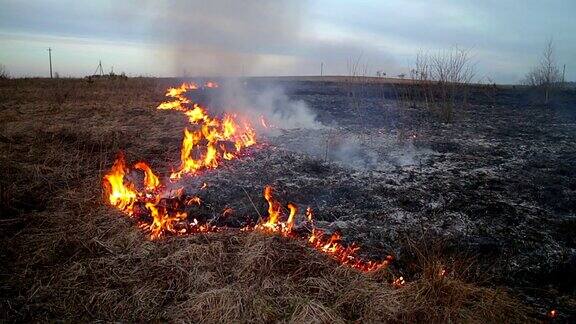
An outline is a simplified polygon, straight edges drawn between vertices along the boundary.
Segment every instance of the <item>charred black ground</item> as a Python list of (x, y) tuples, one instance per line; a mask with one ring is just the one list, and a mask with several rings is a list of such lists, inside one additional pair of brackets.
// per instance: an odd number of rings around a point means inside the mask
[[(553, 105), (539, 106), (534, 93), (527, 89), (509, 87), (479, 88), (472, 93), (469, 106), (458, 108), (454, 122), (444, 124), (439, 117), (421, 107), (405, 105), (396, 99), (399, 89), (392, 85), (362, 85), (363, 97), (351, 99), (349, 85), (313, 82), (284, 82), (291, 99), (305, 101), (325, 127), (317, 129), (296, 129), (279, 131), (265, 139), (265, 147), (256, 148), (250, 156), (193, 181), (207, 181), (211, 189), (200, 195), (212, 210), (203, 212), (209, 218), (229, 207), (235, 210), (227, 225), (236, 226), (255, 213), (244, 191), (257, 198), (266, 184), (276, 187), (281, 201), (313, 207), (321, 228), (341, 231), (346, 241), (360, 243), (365, 257), (377, 259), (393, 253), (398, 259), (394, 269), (409, 278), (412, 255), (404, 250), (407, 241), (425, 245), (441, 244), (444, 254), (474, 256), (475, 271), (489, 285), (502, 285), (511, 288), (541, 312), (558, 306), (567, 317), (574, 316), (575, 304), (576, 243), (574, 233), (576, 222), (576, 112), (574, 108), (575, 93), (559, 92)], [(267, 85), (255, 82), (252, 86), (255, 92)], [(360, 100), (352, 106), (350, 100)]]

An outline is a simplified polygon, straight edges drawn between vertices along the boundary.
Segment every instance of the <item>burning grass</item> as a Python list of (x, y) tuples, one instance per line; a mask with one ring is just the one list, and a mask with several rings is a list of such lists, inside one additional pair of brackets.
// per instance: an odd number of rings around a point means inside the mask
[(403, 285), (389, 270), (382, 268), (367, 274), (342, 265), (299, 240), (259, 232), (243, 233), (210, 233), (181, 237), (169, 237), (151, 241), (126, 218), (103, 204), (99, 185), (118, 148), (161, 167), (167, 167), (173, 156), (177, 156), (184, 121), (154, 109), (166, 86), (161, 81), (137, 80), (87, 84), (77, 80), (62, 80), (74, 84), (74, 89), (63, 106), (55, 107), (49, 96), (52, 80), (10, 80), (0, 83), (0, 91), (7, 100), (1, 103), (0, 120), (5, 127), (0, 134), (0, 144), (3, 152), (0, 161), (4, 175), (0, 181), (2, 192), (2, 218), (0, 222), (2, 249), (1, 317), (5, 320), (122, 320), (126, 321), (177, 320), (212, 322), (277, 321), (310, 322), (382, 321), (401, 322), (524, 322), (529, 311), (503, 291), (476, 286), (458, 279), (455, 271), (449, 276), (440, 275), (432, 261), (422, 263), (422, 272)]
[[(201, 88), (194, 83), (184, 83), (178, 87), (170, 87), (165, 94), (174, 100), (162, 103), (156, 108), (162, 110), (175, 110), (183, 113), (196, 130), (185, 129), (181, 149), (179, 169), (171, 173), (170, 180), (173, 184), (169, 187), (159, 179), (145, 162), (138, 162), (132, 167), (143, 172), (142, 184), (138, 185), (130, 179), (134, 172), (126, 165), (124, 155), (120, 153), (110, 171), (104, 176), (103, 187), (109, 203), (138, 222), (139, 227), (150, 233), (152, 240), (168, 235), (186, 235), (196, 233), (217, 232), (229, 229), (212, 223), (213, 219), (208, 222), (200, 222), (186, 211), (189, 205), (203, 205), (199, 196), (186, 196), (186, 188), (180, 186), (178, 182), (184, 175), (197, 176), (200, 172), (216, 168), (225, 160), (231, 160), (238, 157), (242, 150), (256, 144), (256, 134), (247, 119), (226, 113), (222, 118), (211, 116), (206, 109), (184, 95), (189, 90), (194, 91), (220, 87), (214, 82), (207, 82)], [(298, 206), (293, 203), (287, 203), (288, 217), (284, 220), (281, 203), (274, 198), (272, 186), (265, 186), (264, 197), (268, 204), (266, 219), (261, 219), (253, 226), (249, 218), (247, 225), (241, 228), (242, 231), (259, 231), (270, 234), (278, 234), (285, 237), (304, 240), (313, 248), (328, 255), (340, 263), (362, 271), (368, 272), (387, 267), (393, 257), (389, 256), (383, 261), (362, 261), (356, 254), (360, 248), (354, 244), (347, 246), (343, 244), (339, 233), (325, 235), (323, 230), (315, 228), (312, 209), (307, 207), (304, 222), (298, 220)], [(306, 227), (298, 232), (296, 226)], [(245, 120), (241, 125), (239, 119)], [(178, 185), (177, 189), (170, 188)]]

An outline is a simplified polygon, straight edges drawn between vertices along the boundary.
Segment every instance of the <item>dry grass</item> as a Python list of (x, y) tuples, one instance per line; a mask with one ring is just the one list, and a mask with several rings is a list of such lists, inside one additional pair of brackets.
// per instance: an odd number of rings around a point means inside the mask
[[(108, 168), (119, 148), (126, 150), (128, 155), (148, 160), (160, 167), (177, 154), (183, 122), (176, 114), (152, 109), (161, 99), (166, 85), (157, 80), (136, 79), (127, 81), (97, 82), (90, 84), (76, 80), (9, 80), (0, 82), (0, 139), (2, 176), (0, 180), (2, 191), (0, 227), (2, 244), (0, 272), (1, 318), (6, 321), (56, 320), (77, 321), (99, 320), (119, 321), (268, 322), (272, 321), (332, 323), (356, 321), (375, 322), (526, 322), (528, 310), (504, 291), (476, 286), (459, 279), (455, 272), (447, 277), (437, 276), (439, 262), (419, 260), (422, 271), (403, 288), (394, 289), (388, 283), (392, 275), (386, 271), (367, 275), (342, 267), (298, 242), (256, 234), (220, 233), (168, 239), (151, 242), (126, 219), (102, 203), (100, 185), (103, 170)], [(62, 103), (56, 91), (71, 89)]]

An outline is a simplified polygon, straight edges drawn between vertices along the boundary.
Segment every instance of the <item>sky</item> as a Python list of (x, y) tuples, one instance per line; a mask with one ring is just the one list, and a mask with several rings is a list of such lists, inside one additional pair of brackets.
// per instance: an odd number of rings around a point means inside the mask
[(14, 77), (49, 76), (48, 47), (52, 48), (53, 69), (61, 76), (83, 76), (94, 73), (100, 59), (105, 71), (124, 72), (130, 76), (236, 76), (319, 75), (322, 63), (325, 75), (347, 75), (349, 63), (358, 61), (362, 74), (373, 75), (378, 71), (386, 72), (388, 76), (409, 73), (418, 53), (436, 53), (456, 47), (469, 50), (476, 69), (476, 81), (492, 80), (501, 83), (518, 83), (537, 62), (548, 40), (553, 39), (556, 59), (561, 68), (566, 63), (566, 80), (576, 80), (576, 0), (369, 0), (361, 1), (347, 0), (212, 0), (166, 1), (144, 0), (40, 1), (0, 0), (0, 62)]

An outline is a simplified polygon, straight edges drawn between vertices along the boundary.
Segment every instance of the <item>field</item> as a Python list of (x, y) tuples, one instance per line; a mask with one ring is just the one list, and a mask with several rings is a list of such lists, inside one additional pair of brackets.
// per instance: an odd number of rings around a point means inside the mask
[[(4, 321), (60, 320), (244, 322), (248, 321), (337, 322), (523, 322), (548, 320), (554, 308), (560, 321), (573, 321), (576, 313), (576, 239), (576, 113), (573, 106), (576, 95), (568, 90), (558, 94), (552, 107), (538, 105), (530, 89), (478, 87), (471, 92), (468, 106), (457, 109), (453, 122), (444, 124), (433, 112), (398, 99), (398, 94), (411, 85), (340, 80), (248, 79), (248, 93), (260, 93), (272, 83), (283, 87), (289, 102), (302, 101), (316, 116), (317, 127), (280, 130), (263, 134), (246, 156), (183, 182), (191, 186), (208, 182), (199, 216), (207, 218), (230, 207), (236, 215), (229, 223), (267, 213), (262, 187), (272, 184), (282, 202), (291, 201), (314, 208), (320, 228), (340, 231), (346, 243), (358, 242), (365, 259), (380, 259), (392, 254), (396, 260), (387, 268), (366, 274), (342, 265), (296, 240), (254, 232), (230, 231), (151, 240), (130, 220), (105, 202), (101, 181), (121, 149), (130, 162), (144, 160), (165, 175), (177, 164), (186, 120), (174, 112), (156, 110), (168, 87), (178, 85), (181, 79), (136, 78), (127, 80), (26, 79), (0, 80), (0, 210), (1, 252), (0, 315)], [(401, 276), (407, 280), (403, 285), (390, 284)]]

